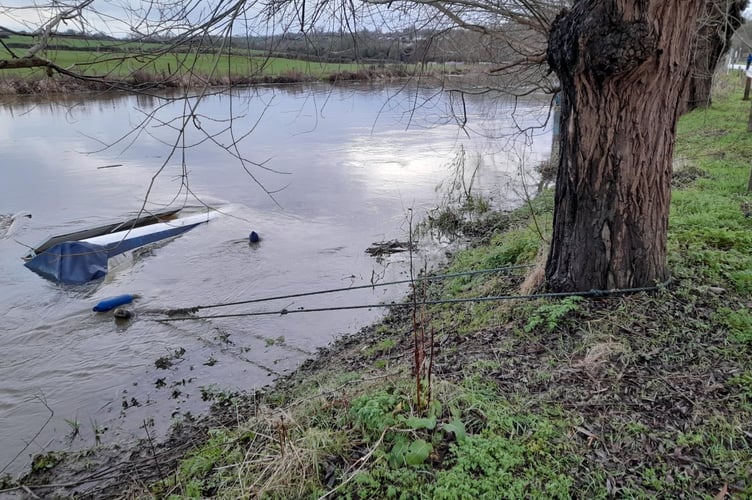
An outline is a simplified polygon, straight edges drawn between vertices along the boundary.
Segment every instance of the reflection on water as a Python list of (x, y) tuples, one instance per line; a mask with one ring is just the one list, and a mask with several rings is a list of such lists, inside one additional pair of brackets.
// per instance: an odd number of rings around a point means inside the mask
[[(405, 277), (404, 256), (377, 262), (363, 251), (375, 241), (405, 239), (408, 208), (419, 217), (444, 197), (435, 189), (458, 171), (455, 159), (462, 150), (468, 175), (477, 169), (472, 188), (487, 193), (499, 208), (516, 203), (520, 163), (531, 167), (545, 156), (551, 133), (544, 128), (511, 140), (509, 130), (546, 123), (546, 103), (503, 104), (486, 95), (465, 97), (459, 121), (456, 100), (431, 89), (401, 89), (370, 85), (346, 87), (323, 86), (250, 89), (198, 99), (178, 99), (174, 96), (131, 96), (96, 94), (54, 100), (15, 99), (0, 103), (0, 160), (4, 166), (0, 186), (0, 214), (29, 211), (34, 215), (23, 229), (0, 241), (0, 302), (4, 312), (0, 336), (4, 353), (0, 371), (0, 469), (43, 429), (9, 470), (20, 471), (29, 455), (50, 447), (66, 447), (67, 420), (82, 423), (72, 447), (92, 441), (95, 429), (108, 427), (101, 440), (106, 443), (137, 435), (144, 419), (154, 417), (161, 432), (182, 412), (202, 410), (201, 387), (253, 389), (294, 368), (315, 349), (380, 317), (379, 310), (230, 318), (163, 324), (155, 311), (359, 285)], [(223, 207), (227, 215), (118, 266), (101, 282), (78, 287), (57, 286), (24, 269), (19, 257), (49, 235), (115, 220), (140, 209), (198, 201)], [(403, 288), (370, 289), (218, 309), (226, 313), (380, 303), (400, 299)], [(139, 293), (133, 322), (116, 323), (111, 316), (90, 311), (98, 300), (123, 293)], [(185, 113), (191, 114), (185, 135), (176, 134)], [(260, 244), (248, 245), (250, 230), (262, 235)]]

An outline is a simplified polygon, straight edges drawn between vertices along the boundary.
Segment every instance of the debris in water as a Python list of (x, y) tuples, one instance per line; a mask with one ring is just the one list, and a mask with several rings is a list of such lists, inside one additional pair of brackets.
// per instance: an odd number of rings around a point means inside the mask
[(121, 320), (128, 320), (132, 318), (134, 314), (131, 310), (124, 308), (118, 308), (113, 311), (113, 315), (116, 319)]
[[(409, 242), (402, 242), (395, 239), (390, 241), (378, 243), (373, 243), (372, 246), (366, 249), (366, 253), (372, 256), (380, 256), (403, 252), (411, 249)], [(413, 245), (412, 250), (415, 250), (415, 245)]]

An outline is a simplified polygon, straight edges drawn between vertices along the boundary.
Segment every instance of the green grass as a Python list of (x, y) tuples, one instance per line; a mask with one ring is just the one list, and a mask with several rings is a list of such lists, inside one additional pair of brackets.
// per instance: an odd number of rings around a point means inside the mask
[[(328, 471), (351, 455), (360, 456), (366, 467), (354, 472), (339, 469), (337, 479), (347, 481), (338, 491), (338, 498), (497, 498), (498, 492), (507, 491), (521, 498), (569, 498), (573, 480), (567, 473), (580, 459), (567, 453), (568, 422), (555, 412), (552, 417), (526, 412), (504, 401), (495, 389), (470, 375), (462, 385), (443, 383), (436, 387), (441, 395), (422, 417), (414, 411), (410, 383), (375, 385), (362, 382), (339, 391), (338, 399), (329, 399), (324, 394), (300, 405), (288, 406), (284, 413), (263, 414), (232, 430), (218, 429), (211, 431), (207, 443), (186, 457), (172, 478), (153, 486), (152, 493), (167, 496), (179, 492), (181, 497), (196, 498), (208, 496), (237, 497), (256, 495), (266, 498), (314, 498), (326, 491), (320, 481)], [(242, 478), (237, 475), (244, 467), (255, 468), (251, 463), (261, 464), (252, 477)], [(445, 466), (440, 470), (433, 470), (439, 453), (445, 456)]]
[(752, 294), (752, 219), (745, 217), (741, 208), (742, 204), (752, 202), (752, 196), (745, 191), (750, 172), (749, 153), (752, 149), (752, 135), (747, 130), (749, 103), (742, 102), (737, 95), (721, 96), (711, 108), (691, 113), (680, 121), (675, 157), (681, 162), (685, 159), (693, 166), (706, 174), (684, 189), (673, 191), (672, 198), (669, 238), (671, 264), (676, 274), (684, 277), (691, 276), (709, 286), (728, 287), (739, 293)]
[[(225, 55), (217, 56), (211, 54), (179, 53), (166, 54), (158, 56), (136, 56), (119, 53), (106, 53), (54, 50), (43, 55), (61, 67), (90, 76), (106, 76), (110, 78), (122, 78), (138, 72), (143, 72), (157, 76), (184, 75), (192, 73), (203, 76), (211, 75), (258, 76), (276, 76), (299, 73), (319, 78), (340, 72), (356, 72), (364, 66), (355, 64), (334, 64), (258, 56)], [(21, 69), (4, 71), (3, 75), (28, 77), (44, 75), (43, 70), (28, 70)]]

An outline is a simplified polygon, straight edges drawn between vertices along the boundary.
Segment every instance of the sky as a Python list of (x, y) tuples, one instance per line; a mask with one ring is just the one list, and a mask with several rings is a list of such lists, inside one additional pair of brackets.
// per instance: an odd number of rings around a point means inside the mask
[[(132, 0), (95, 0), (86, 10), (86, 25), (71, 21), (60, 25), (59, 31), (70, 29), (76, 31), (101, 32), (112, 36), (121, 37), (133, 34), (132, 25), (136, 24), (139, 10), (142, 16), (151, 2)], [(85, 0), (3, 0), (0, 4), (0, 26), (13, 30), (33, 32), (38, 29), (40, 25), (51, 17), (50, 5), (74, 5)], [(177, 5), (195, 9), (191, 17), (195, 21), (198, 17), (203, 16), (212, 5), (220, 4), (229, 5), (235, 0), (154, 0), (163, 6)], [(747, 18), (752, 18), (752, 5), (743, 12)], [(147, 31), (149, 27), (147, 24), (140, 24), (139, 31)], [(249, 0), (247, 5), (251, 8), (258, 0)], [(333, 23), (337, 20), (331, 19)]]
[[(171, 17), (179, 20), (183, 28), (186, 19), (195, 24), (204, 19), (213, 6), (219, 5), (223, 10), (238, 0), (157, 0), (149, 1), (127, 0), (95, 0), (84, 9), (83, 24), (80, 19), (65, 21), (59, 25), (58, 31), (72, 30), (93, 33), (101, 32), (108, 35), (120, 37), (133, 34), (134, 30), (144, 33), (153, 30), (157, 25), (164, 26), (155, 22), (161, 16)], [(66, 10), (75, 5), (82, 3), (86, 0), (3, 0), (0, 4), (0, 26), (13, 30), (33, 32), (45, 22), (53, 17), (53, 12), (59, 12), (64, 9), (52, 10), (51, 5), (64, 6)], [(251, 7), (256, 4), (256, 0), (248, 0), (247, 5)]]
[[(41, 25), (52, 17), (53, 11), (48, 7), (52, 2), (33, 0), (3, 0), (0, 4), (0, 26), (13, 30), (33, 32), (38, 29)], [(107, 31), (112, 30), (118, 32), (128, 31), (127, 24), (122, 21), (125, 17), (122, 3), (118, 1), (114, 2), (106, 1), (95, 1), (92, 5), (94, 13), (88, 8), (86, 18), (89, 25), (84, 27), (88, 31)], [(82, 28), (81, 22), (67, 21), (59, 26), (60, 31), (71, 29), (79, 32)], [(71, 5), (73, 3), (66, 1), (58, 3)]]

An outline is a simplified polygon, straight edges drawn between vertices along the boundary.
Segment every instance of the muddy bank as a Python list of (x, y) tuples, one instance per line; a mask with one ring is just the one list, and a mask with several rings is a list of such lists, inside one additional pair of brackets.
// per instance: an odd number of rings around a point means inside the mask
[(332, 83), (360, 81), (384, 81), (401, 79), (411, 76), (404, 69), (376, 68), (365, 68), (355, 72), (343, 71), (329, 74), (322, 77), (317, 77), (297, 71), (292, 71), (277, 75), (236, 75), (226, 76), (153, 74), (145, 72), (134, 73), (125, 78), (119, 79), (88, 77), (76, 78), (64, 75), (25, 77), (0, 76), (0, 95), (42, 95), (62, 93), (121, 91), (132, 92), (178, 89), (198, 89), (208, 87), (226, 87), (264, 85), (277, 85), (326, 81)]

